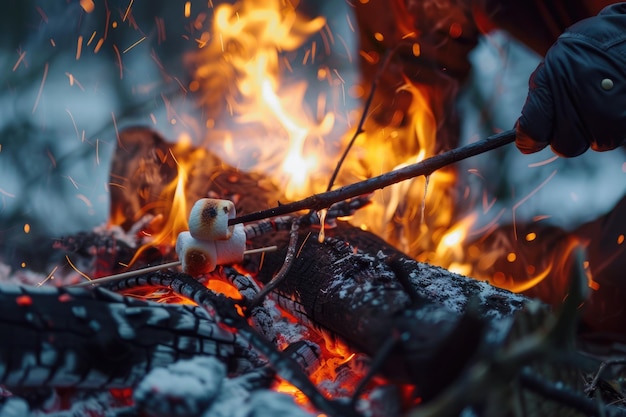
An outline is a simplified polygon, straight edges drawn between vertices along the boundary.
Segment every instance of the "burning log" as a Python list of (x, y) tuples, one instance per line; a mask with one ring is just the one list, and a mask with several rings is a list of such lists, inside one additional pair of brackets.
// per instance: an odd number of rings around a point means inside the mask
[[(222, 266), (197, 280), (171, 270), (134, 276), (106, 286), (114, 291), (141, 296), (168, 291), (194, 301), (199, 307), (157, 304), (123, 297), (101, 289), (7, 289), (0, 317), (19, 317), (5, 324), (35, 367), (10, 366), (29, 362), (25, 359), (14, 360), (15, 345), (8, 344), (0, 350), (0, 362), (6, 369), (0, 381), (12, 389), (46, 386), (73, 386), (84, 388), (135, 387), (135, 404), (154, 415), (178, 413), (176, 398), (188, 398), (190, 402), (180, 406), (191, 413), (218, 404), (220, 395), (192, 398), (173, 388), (165, 394), (173, 403), (154, 395), (154, 389), (170, 389), (157, 383), (159, 374), (166, 371), (173, 377), (202, 378), (193, 372), (183, 375), (188, 359), (205, 363), (207, 356), (222, 361), (237, 377), (269, 369), (301, 390), (317, 409), (329, 415), (358, 415), (356, 407), (373, 376), (390, 384), (368, 390), (369, 405), (382, 395), (394, 404), (381, 408), (398, 413), (402, 402), (399, 386), (410, 383), (413, 397), (432, 404), (469, 375), (492, 352), (502, 350), (518, 312), (524, 311), (529, 299), (429, 264), (418, 263), (377, 237), (336, 219), (359, 209), (365, 200), (357, 198), (330, 207), (322, 233), (317, 212), (304, 217), (286, 216), (244, 225), (246, 238), (256, 246), (277, 245), (282, 251), (248, 258), (236, 268)], [(147, 169), (148, 162), (165, 165), (174, 154), (158, 135), (142, 128), (120, 133), (119, 158), (149, 158), (145, 163), (116, 164), (111, 177), (126, 180), (114, 188), (126, 189), (120, 201), (112, 201), (112, 222), (126, 230), (108, 247), (119, 250), (108, 251), (105, 261), (112, 273), (136, 249), (135, 263), (167, 262), (174, 256), (173, 243), (181, 225), (169, 224), (171, 218), (187, 218), (186, 209), (167, 202), (179, 192), (162, 182), (175, 182), (176, 163), (163, 169), (165, 173)], [(244, 215), (270, 204), (277, 193), (270, 187), (254, 194), (262, 180), (215, 162), (218, 172), (195, 165), (187, 174), (188, 200), (206, 197), (230, 198)], [(336, 381), (350, 381), (344, 390), (350, 401), (328, 400), (309, 377), (319, 359), (323, 342), (344, 344), (360, 358), (367, 357), (367, 365), (352, 376), (337, 371)], [(260, 304), (264, 292), (271, 289), (269, 296), (300, 323), (318, 332), (318, 336), (302, 333), (298, 342), (281, 351), (276, 345), (284, 338), (276, 324), (276, 312), (267, 311), (273, 300)], [(40, 345), (54, 348), (58, 329), (78, 328), (69, 340), (81, 354), (73, 354), (76, 364), (40, 370), (36, 367), (44, 359)], [(117, 344), (129, 355), (140, 359), (126, 370), (99, 367), (100, 356), (107, 346)], [(215, 280), (226, 280), (239, 290), (240, 300), (217, 295), (205, 287)], [(156, 153), (130, 155), (123, 145), (143, 139), (155, 143)], [(63, 240), (85, 259), (101, 252), (86, 250), (80, 242), (89, 242), (89, 235)], [(177, 316), (207, 330), (199, 335), (188, 335), (175, 328)], [(144, 232), (170, 232), (170, 239), (152, 237), (155, 248), (148, 254)], [(141, 337), (125, 339), (119, 335), (140, 334), (155, 344), (143, 346)], [(183, 343), (172, 355), (162, 355), (162, 350)], [(93, 323), (99, 323), (103, 334), (95, 337)], [(65, 294), (76, 298), (76, 302), (64, 304)], [(141, 186), (150, 183), (162, 184), (153, 190)], [(506, 133), (502, 135), (500, 145), (510, 141)], [(35, 336), (32, 318), (40, 325)], [(521, 367), (506, 370), (516, 376)], [(35, 300), (36, 307), (28, 307), (29, 299)], [(106, 266), (96, 268), (101, 276)], [(224, 378), (221, 387), (231, 384)]]
[[(450, 272), (444, 269), (414, 261), (373, 235), (351, 226), (339, 223), (339, 227), (326, 231), (331, 236), (319, 243), (316, 230), (306, 229), (300, 233), (297, 244), (298, 252), (283, 282), (279, 285), (275, 296), (279, 304), (301, 321), (307, 323), (331, 340), (338, 339), (346, 342), (349, 346), (374, 358), (385, 348), (389, 350), (382, 359), (382, 372), (393, 380), (416, 383), (421, 397), (430, 398), (452, 381), (474, 356), (489, 345), (501, 343), (507, 333), (515, 312), (523, 308), (526, 298)], [(266, 255), (258, 276), (261, 281), (268, 282), (284, 260), (285, 250)], [(266, 238), (285, 248), (285, 234), (275, 234)]]
[(134, 386), (153, 368), (165, 366), (179, 360), (191, 358), (199, 355), (215, 357), (226, 364), (229, 372), (240, 374), (257, 366), (260, 360), (251, 353), (248, 344), (234, 334), (222, 328), (202, 309), (187, 305), (161, 304), (125, 297), (100, 288), (86, 289), (18, 286), (3, 283), (0, 287), (0, 334), (9, 335), (0, 345), (0, 383), (10, 389), (35, 388), (45, 386), (87, 389), (120, 388)]

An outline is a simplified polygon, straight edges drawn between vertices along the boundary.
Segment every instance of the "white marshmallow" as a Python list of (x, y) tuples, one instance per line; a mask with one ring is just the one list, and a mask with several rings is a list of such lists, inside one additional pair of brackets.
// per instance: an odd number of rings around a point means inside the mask
[(246, 236), (243, 224), (238, 224), (234, 227), (232, 236), (227, 240), (218, 240), (214, 242), (216, 247), (217, 257), (217, 261), (219, 265), (242, 262), (246, 245)]
[(197, 276), (211, 272), (216, 268), (218, 261), (216, 246), (214, 241), (205, 241), (196, 239), (191, 236), (190, 232), (185, 231), (178, 234), (176, 245), (176, 252), (181, 263), (183, 272), (193, 276)]
[(233, 202), (228, 200), (204, 198), (197, 201), (192, 207), (189, 218), (189, 231), (194, 238), (209, 241), (229, 239), (233, 235), (234, 226), (228, 226), (228, 220), (236, 217), (236, 210)]

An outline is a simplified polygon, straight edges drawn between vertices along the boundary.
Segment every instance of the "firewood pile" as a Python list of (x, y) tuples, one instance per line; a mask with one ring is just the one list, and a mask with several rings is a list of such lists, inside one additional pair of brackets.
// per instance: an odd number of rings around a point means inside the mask
[[(53, 281), (20, 274), (7, 275), (0, 285), (0, 394), (0, 416), (273, 416), (277, 415), (382, 416), (455, 416), (626, 415), (619, 377), (624, 360), (613, 352), (599, 353), (579, 344), (576, 337), (578, 306), (585, 298), (586, 279), (582, 267), (573, 272), (568, 297), (556, 312), (541, 302), (412, 259), (376, 236), (341, 220), (368, 202), (365, 197), (336, 203), (321, 218), (317, 212), (279, 216), (244, 225), (247, 247), (277, 246), (277, 251), (245, 255), (242, 262), (218, 265), (212, 272), (188, 275), (175, 268), (134, 274), (99, 284), (97, 278), (147, 266), (177, 261), (175, 249), (168, 240), (154, 241), (154, 235), (173, 214), (170, 202), (161, 200), (179, 169), (169, 150), (172, 146), (150, 129), (133, 128), (120, 132), (120, 142), (111, 167), (111, 222), (108, 226), (57, 240), (53, 250), (69, 262)], [(280, 191), (259, 175), (239, 172), (205, 151), (189, 171), (185, 197), (189, 205), (203, 197), (229, 199), (243, 215), (280, 202)], [(95, 279), (90, 285), (79, 287), (86, 277)]]

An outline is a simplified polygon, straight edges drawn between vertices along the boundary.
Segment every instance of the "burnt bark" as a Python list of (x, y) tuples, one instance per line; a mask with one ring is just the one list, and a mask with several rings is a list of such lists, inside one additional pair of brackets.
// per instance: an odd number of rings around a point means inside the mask
[[(318, 230), (303, 227), (297, 244), (298, 252), (285, 279), (278, 287), (275, 296), (280, 305), (327, 337), (340, 339), (356, 350), (374, 357), (391, 342), (393, 347), (382, 363), (382, 372), (392, 379), (416, 384), (422, 398), (430, 398), (453, 380), (478, 355), (491, 345), (501, 343), (507, 332), (515, 312), (523, 308), (526, 298), (448, 271), (442, 268), (414, 261), (368, 232), (340, 223), (336, 229), (326, 231), (328, 237), (321, 243), (317, 240)], [(266, 255), (257, 277), (267, 283), (282, 264), (286, 250)], [(264, 237), (285, 249), (284, 232)]]
[(2, 284), (0, 288), (0, 332), (4, 338), (0, 346), (0, 383), (10, 389), (51, 386), (96, 389), (134, 386), (150, 370), (176, 361), (201, 355), (214, 357), (225, 363), (231, 372), (239, 373), (255, 364), (248, 345), (233, 333), (220, 327), (203, 309), (187, 305), (162, 304), (124, 297), (103, 289), (32, 287)]

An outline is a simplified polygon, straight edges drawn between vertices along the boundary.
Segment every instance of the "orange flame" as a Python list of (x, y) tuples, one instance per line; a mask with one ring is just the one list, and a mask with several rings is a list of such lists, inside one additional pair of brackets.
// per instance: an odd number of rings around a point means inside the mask
[[(320, 145), (314, 139), (320, 138), (331, 130), (334, 124), (334, 114), (325, 113), (318, 122), (313, 119), (305, 103), (306, 81), (281, 84), (280, 73), (290, 63), (284, 59), (283, 54), (300, 48), (309, 36), (319, 31), (326, 23), (324, 18), (320, 17), (308, 20), (296, 13), (295, 7), (290, 1), (278, 1), (245, 0), (232, 5), (222, 4), (216, 8), (211, 40), (200, 53), (196, 76), (205, 94), (203, 101), (218, 120), (209, 121), (215, 128), (212, 133), (221, 135), (229, 145), (225, 148), (219, 143), (216, 150), (210, 138), (208, 144), (228, 162), (242, 169), (253, 169), (270, 173), (283, 187), (288, 198), (301, 197), (309, 191), (311, 175), (320, 165), (318, 158), (319, 152), (314, 149)], [(241, 152), (251, 153), (251, 148), (255, 152), (251, 161), (245, 161), (241, 156)], [(230, 118), (223, 118), (223, 111), (229, 112)]]
[[(205, 146), (221, 156), (224, 161), (243, 170), (263, 171), (281, 185), (287, 199), (296, 199), (321, 191), (338, 158), (325, 152), (324, 140), (335, 127), (337, 114), (318, 110), (324, 108), (322, 95), (318, 95), (318, 109), (314, 118), (306, 104), (307, 80), (290, 78), (288, 82), (284, 74), (293, 68), (285, 53), (301, 49), (310, 37), (327, 24), (322, 17), (304, 19), (289, 0), (243, 0), (234, 4), (222, 4), (215, 8), (211, 32), (203, 32), (198, 41), (199, 51), (192, 59), (197, 65), (192, 91), (199, 92), (206, 109), (208, 130)], [(419, 261), (432, 263), (471, 277), (479, 267), (507, 254), (498, 249), (480, 256), (480, 261), (470, 265), (467, 252), (472, 252), (466, 242), (474, 217), (458, 218), (456, 195), (452, 191), (457, 179), (453, 170), (442, 169), (425, 178), (417, 178), (394, 185), (375, 193), (372, 204), (354, 215), (351, 222), (373, 232)], [(399, 126), (369, 127), (358, 139), (341, 172), (337, 185), (346, 185), (423, 160), (435, 155), (438, 122), (430, 106), (435, 93), (428, 86), (415, 84), (407, 81), (402, 90), (412, 95), (412, 103), (405, 117), (411, 122)], [(172, 202), (158, 233), (153, 236), (151, 245), (173, 245), (178, 234), (187, 228), (187, 204), (184, 193), (188, 167), (202, 155), (191, 154), (186, 147), (189, 141), (182, 137), (171, 153), (177, 161), (179, 177), (165, 190), (163, 198)], [(323, 371), (313, 377), (317, 382), (336, 377), (335, 370), (353, 358), (354, 352), (333, 340), (327, 339), (326, 353), (336, 360), (327, 360)], [(488, 277), (493, 283), (521, 292), (542, 281), (553, 268), (549, 265), (522, 283), (498, 276)], [(293, 394), (302, 404), (307, 400), (288, 382), (282, 381), (276, 390)], [(312, 42), (304, 55), (302, 62), (315, 63), (315, 46)], [(351, 132), (344, 132), (343, 141), (350, 140)], [(219, 291), (233, 290), (225, 287)]]
[(164, 213), (151, 221), (144, 233), (149, 237), (148, 241), (138, 249), (129, 264), (133, 264), (148, 247), (155, 247), (170, 249), (175, 246), (178, 234), (188, 229), (188, 219), (189, 211), (187, 197), (185, 192), (188, 179), (188, 173), (192, 167), (206, 155), (206, 151), (201, 148), (191, 149), (191, 138), (186, 134), (181, 134), (176, 144), (169, 151), (177, 166), (177, 177), (164, 188), (156, 204), (164, 204)]

